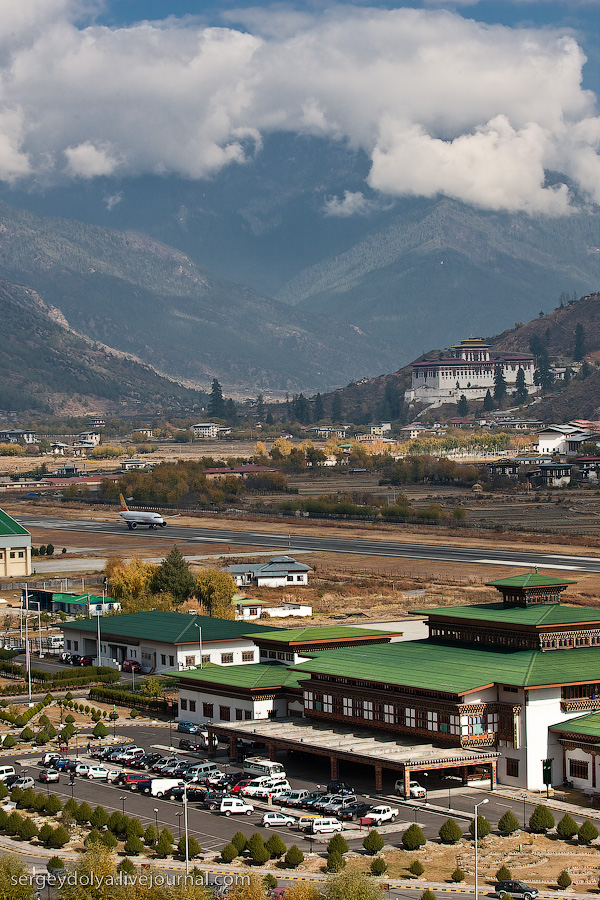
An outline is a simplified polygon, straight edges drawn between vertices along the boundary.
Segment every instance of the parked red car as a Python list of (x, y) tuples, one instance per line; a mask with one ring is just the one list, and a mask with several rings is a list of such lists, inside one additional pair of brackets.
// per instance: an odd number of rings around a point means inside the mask
[(136, 660), (128, 659), (123, 662), (122, 667), (122, 672), (132, 672), (137, 673), (141, 672), (141, 664)]

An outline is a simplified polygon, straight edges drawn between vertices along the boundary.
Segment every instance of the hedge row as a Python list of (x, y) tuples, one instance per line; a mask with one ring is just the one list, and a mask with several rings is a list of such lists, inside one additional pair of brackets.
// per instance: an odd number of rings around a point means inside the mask
[(115, 688), (95, 687), (91, 687), (89, 694), (89, 699), (104, 702), (111, 702), (124, 706), (154, 710), (165, 712), (171, 712), (172, 704), (169, 700), (162, 698), (148, 698), (143, 695), (122, 689)]
[[(84, 667), (80, 669), (71, 669), (61, 670), (52, 677), (52, 673), (31, 669), (32, 681), (41, 684), (44, 688), (57, 690), (69, 688), (75, 688), (87, 686), (92, 682), (111, 683), (118, 681), (120, 674), (117, 670), (107, 667)], [(0, 691), (0, 695), (12, 695), (24, 693), (23, 681), (3, 687)]]
[(47, 694), (43, 701), (40, 701), (19, 715), (15, 715), (6, 709), (0, 709), (0, 719), (18, 727), (24, 727), (31, 718), (52, 702), (53, 698), (51, 694)]

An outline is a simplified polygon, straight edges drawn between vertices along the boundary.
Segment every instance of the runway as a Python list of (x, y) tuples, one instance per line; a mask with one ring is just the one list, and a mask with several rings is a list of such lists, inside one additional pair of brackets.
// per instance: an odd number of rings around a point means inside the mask
[(291, 553), (297, 551), (337, 553), (346, 555), (375, 556), (391, 558), (438, 561), (471, 566), (478, 565), (532, 568), (554, 571), (600, 573), (600, 556), (576, 556), (527, 551), (502, 550), (448, 545), (414, 544), (395, 541), (367, 540), (286, 534), (274, 534), (266, 532), (180, 526), (170, 524), (167, 528), (155, 530), (144, 528), (129, 531), (119, 522), (113, 523), (22, 515), (14, 517), (26, 528), (38, 528), (113, 535), (122, 534), (123, 538), (132, 541), (153, 539), (190, 543), (208, 543), (259, 547), (278, 553)]

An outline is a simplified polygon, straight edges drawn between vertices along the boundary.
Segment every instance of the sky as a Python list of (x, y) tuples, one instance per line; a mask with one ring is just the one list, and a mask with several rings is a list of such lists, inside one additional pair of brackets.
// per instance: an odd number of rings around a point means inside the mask
[(275, 132), (307, 134), (362, 150), (371, 162), (363, 191), (346, 191), (329, 201), (329, 216), (361, 215), (371, 204), (406, 196), (449, 196), (481, 208), (553, 216), (570, 214), (578, 203), (600, 204), (600, 0), (537, 0), (398, 3), (338, 2), (241, 4), (171, 0), (0, 0), (0, 181), (37, 189), (56, 184), (163, 174), (201, 181), (230, 166), (251, 166), (268, 134)]

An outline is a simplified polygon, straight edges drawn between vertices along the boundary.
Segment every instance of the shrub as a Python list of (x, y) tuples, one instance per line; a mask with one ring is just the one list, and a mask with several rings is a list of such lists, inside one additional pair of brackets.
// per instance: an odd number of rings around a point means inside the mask
[(18, 787), (16, 787), (11, 790), (10, 795), (10, 800), (18, 805), (24, 794), (25, 793), (23, 789)]
[[(187, 846), (188, 848), (188, 858), (192, 859), (199, 855), (203, 850), (197, 841), (193, 836), (188, 836)], [(179, 841), (177, 846), (178, 852), (181, 857), (185, 858), (186, 845), (185, 836), (182, 836)]]
[(402, 837), (402, 843), (405, 850), (413, 851), (418, 849), (426, 844), (426, 839), (420, 827), (416, 824), (412, 824), (404, 833)]
[[(39, 829), (38, 837), (41, 842), (45, 844), (49, 844), (53, 834), (55, 830), (49, 824), (45, 824)], [(53, 859), (56, 857), (52, 857)]]
[(126, 823), (125, 817), (120, 810), (115, 810), (109, 818), (108, 826), (109, 830), (115, 834), (121, 834), (125, 833)]
[(27, 788), (23, 793), (17, 805), (18, 808), (27, 809), (31, 809), (34, 804), (36, 795), (32, 788)]
[(458, 865), (451, 874), (451, 880), (455, 883), (459, 883), (464, 881), (466, 876), (464, 871)]
[(124, 852), (129, 855), (136, 856), (143, 852), (144, 848), (143, 844), (139, 837), (134, 835), (130, 835), (127, 839), (124, 844)]
[(58, 856), (51, 857), (46, 865), (48, 872), (52, 873), (53, 871), (65, 869), (64, 861)]
[(328, 872), (335, 873), (339, 872), (346, 866), (346, 861), (341, 853), (334, 851), (328, 854), (326, 866)]
[(109, 822), (109, 816), (106, 810), (100, 806), (96, 806), (92, 813), (90, 820), (92, 827), (99, 829), (107, 827)]
[(157, 843), (158, 839), (158, 831), (155, 826), (151, 824), (146, 829), (144, 833), (144, 841), (148, 846), (153, 847)]
[(144, 829), (141, 823), (137, 818), (133, 817), (128, 820), (126, 826), (126, 832), (128, 836), (134, 836), (140, 838), (144, 837)]
[(22, 823), (17, 833), (20, 838), (25, 841), (29, 841), (38, 834), (38, 830), (31, 818), (25, 818)]
[(45, 812), (49, 815), (54, 816), (58, 814), (62, 809), (62, 804), (59, 798), (55, 794), (51, 794), (46, 797), (44, 806)]
[(512, 875), (511, 870), (505, 865), (503, 865), (496, 871), (495, 876), (496, 880), (499, 881), (512, 880)]
[(73, 724), (75, 721), (74, 715), (70, 714), (66, 716), (65, 721), (68, 724)]
[(557, 879), (557, 884), (559, 888), (563, 890), (567, 888), (572, 884), (572, 880), (567, 871), (566, 870), (562, 870)]
[(87, 849), (95, 845), (102, 845), (101, 834), (96, 828), (92, 828), (87, 835), (84, 840), (84, 847)]
[(19, 715), (15, 717), (14, 725), (18, 728), (23, 728), (26, 724), (27, 720), (24, 715)]
[(35, 741), (36, 745), (41, 746), (45, 745), (49, 741), (49, 737), (46, 731), (42, 730), (43, 731), (39, 731), (35, 737)]
[[(363, 847), (369, 855), (373, 856), (383, 849), (384, 845), (384, 840), (375, 829), (367, 833), (363, 841)], [(345, 848), (348, 848), (347, 843)]]
[(287, 852), (285, 856), (285, 862), (287, 866), (291, 868), (295, 868), (299, 866), (304, 860), (304, 854), (296, 845), (292, 845)]
[(20, 739), (25, 742), (31, 742), (34, 738), (34, 733), (31, 728), (27, 726), (20, 732)]
[(65, 827), (60, 824), (53, 832), (49, 842), (49, 846), (56, 849), (60, 849), (68, 843), (69, 839), (69, 835)]
[(588, 820), (585, 820), (579, 829), (579, 843), (588, 844), (595, 840), (598, 836), (598, 831), (594, 824)]
[(133, 708), (133, 709), (130, 710), (130, 718), (134, 719), (139, 716), (139, 714), (137, 710)]
[(286, 846), (277, 834), (273, 834), (265, 843), (265, 847), (270, 854), (270, 858), (275, 859), (280, 859), (285, 854), (287, 849)]
[(75, 820), (78, 824), (84, 824), (89, 823), (92, 817), (93, 812), (90, 806), (87, 802), (82, 802), (73, 813)]
[(529, 820), (529, 827), (532, 832), (538, 834), (545, 833), (554, 827), (554, 817), (548, 808), (542, 805), (537, 805)]
[(342, 855), (349, 851), (349, 846), (347, 842), (340, 832), (338, 832), (329, 840), (327, 847), (327, 853), (338, 852)]
[(50, 721), (46, 714), (44, 714), (40, 716), (38, 720), (38, 724), (44, 727), (50, 724)]
[(269, 873), (263, 877), (262, 881), (263, 885), (267, 891), (269, 891), (277, 887), (278, 883), (277, 878)]
[(134, 876), (136, 872), (136, 868), (134, 864), (128, 859), (126, 858), (121, 860), (117, 866), (117, 872), (122, 873), (126, 876), (130, 877)]
[(563, 817), (557, 824), (557, 836), (563, 840), (571, 840), (579, 833), (579, 828), (573, 818), (567, 813)]
[(262, 846), (257, 846), (255, 850), (252, 854), (252, 859), (255, 864), (260, 866), (264, 864), (271, 859), (271, 855), (264, 842)]
[(242, 853), (246, 849), (247, 843), (247, 839), (245, 835), (239, 830), (233, 837), (231, 841), (233, 845), (238, 851), (238, 855)]
[(46, 795), (39, 793), (35, 795), (33, 806), (34, 810), (39, 813), (43, 813), (45, 810)]
[(430, 889), (426, 889), (422, 894), (420, 900), (436, 900), (435, 895)]
[(0, 800), (5, 799), (8, 795), (8, 789), (2, 780), (1, 782), (0, 780)]
[(156, 848), (156, 853), (160, 858), (164, 858), (172, 854), (173, 846), (173, 837), (171, 833), (168, 829), (164, 828), (160, 833)]
[(462, 830), (455, 820), (449, 817), (442, 825), (439, 830), (439, 836), (442, 843), (450, 845), (458, 843), (462, 837)]
[(384, 874), (387, 870), (387, 864), (383, 858), (377, 857), (371, 861), (370, 868), (371, 874), (375, 876), (380, 876)]
[(498, 823), (498, 829), (500, 833), (509, 835), (514, 833), (519, 830), (520, 826), (519, 822), (511, 809), (507, 811), (501, 818)]
[(92, 733), (95, 738), (102, 738), (108, 736), (108, 730), (102, 722), (98, 722), (94, 728)]
[(221, 858), (224, 863), (229, 864), (238, 857), (238, 851), (232, 841), (228, 844), (221, 850)]
[(425, 869), (422, 863), (418, 860), (413, 860), (409, 867), (409, 872), (415, 876), (419, 877), (424, 874)]
[(12, 749), (17, 743), (16, 739), (11, 735), (9, 734), (4, 737), (3, 743), (3, 747), (6, 749)]
[[(483, 839), (491, 833), (491, 826), (488, 820), (483, 815), (477, 815), (477, 836), (478, 840)], [(475, 836), (475, 820), (472, 820), (469, 826), (469, 831), (473, 840)]]
[(101, 833), (101, 842), (107, 849), (112, 850), (116, 848), (118, 844), (118, 840), (112, 831), (108, 830)]

